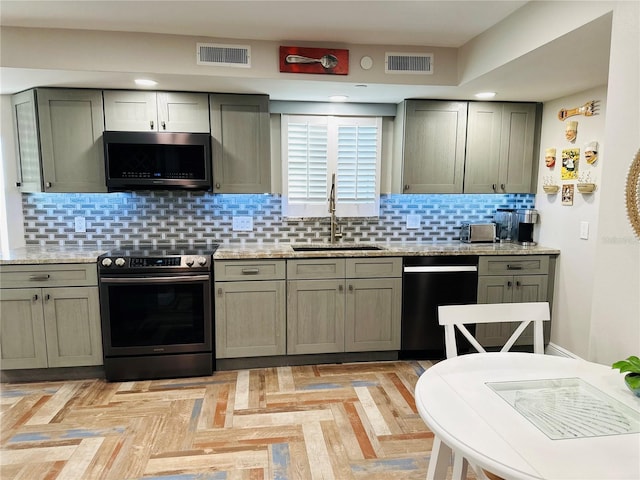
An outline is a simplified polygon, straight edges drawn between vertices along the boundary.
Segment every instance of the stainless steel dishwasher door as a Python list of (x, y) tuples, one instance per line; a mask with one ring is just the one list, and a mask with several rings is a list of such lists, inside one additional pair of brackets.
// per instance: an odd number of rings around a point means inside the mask
[[(403, 263), (403, 289), (401, 359), (445, 359), (444, 328), (439, 325), (437, 307), (445, 305), (477, 303), (478, 265), (478, 256), (457, 256), (411, 257), (405, 257)], [(460, 347), (459, 351), (464, 352), (469, 345), (461, 335), (458, 339)]]

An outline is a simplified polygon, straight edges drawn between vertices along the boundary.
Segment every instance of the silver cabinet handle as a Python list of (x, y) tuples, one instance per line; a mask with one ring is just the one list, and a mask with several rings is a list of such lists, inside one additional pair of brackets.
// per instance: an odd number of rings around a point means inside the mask
[(348, 287), (349, 291), (352, 292), (353, 292), (354, 288), (352, 284), (351, 283)]
[(217, 292), (219, 296), (222, 296), (223, 292), (222, 288), (218, 288)]
[(510, 288), (512, 287), (512, 282), (510, 281), (507, 282), (507, 287)]
[(164, 121), (162, 121), (161, 124), (162, 129), (165, 130), (166, 130), (166, 122)]
[(492, 189), (495, 193), (497, 189), (497, 185), (496, 184), (492, 184)]
[(46, 294), (44, 298), (46, 300), (44, 301), (49, 301), (51, 297), (50, 296), (49, 294)]
[(344, 291), (344, 287), (341, 283), (338, 287), (339, 292), (343, 292)]
[(150, 130), (154, 130), (154, 122), (152, 119), (150, 122)]
[(52, 183), (50, 182), (45, 182), (45, 188), (50, 188), (52, 187)]
[(500, 187), (503, 191), (507, 189), (506, 188), (505, 184), (501, 184)]
[(519, 264), (507, 264), (507, 269), (510, 270), (522, 270), (523, 266)]
[(409, 184), (405, 184), (407, 185), (404, 185), (404, 190), (408, 190), (410, 189), (410, 185)]
[(37, 301), (39, 297), (38, 296), (36, 293), (34, 296), (33, 294), (32, 300), (33, 302)]
[(51, 275), (47, 274), (42, 274), (40, 275), (31, 275), (29, 278), (30, 281), (45, 281), (49, 279)]
[(259, 268), (243, 268), (240, 272), (244, 275), (256, 275), (260, 273), (260, 272)]

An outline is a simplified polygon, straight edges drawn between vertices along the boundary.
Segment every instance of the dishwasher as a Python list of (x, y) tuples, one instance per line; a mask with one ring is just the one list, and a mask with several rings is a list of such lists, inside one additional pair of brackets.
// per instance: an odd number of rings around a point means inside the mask
[[(478, 265), (478, 256), (468, 255), (452, 256), (404, 257), (403, 264), (402, 327), (400, 357), (404, 359), (445, 359), (444, 327), (438, 324), (438, 306), (443, 305), (468, 304), (477, 303)], [(471, 348), (465, 338), (456, 330), (459, 352), (463, 353)], [(475, 334), (475, 325), (468, 325), (470, 332)]]

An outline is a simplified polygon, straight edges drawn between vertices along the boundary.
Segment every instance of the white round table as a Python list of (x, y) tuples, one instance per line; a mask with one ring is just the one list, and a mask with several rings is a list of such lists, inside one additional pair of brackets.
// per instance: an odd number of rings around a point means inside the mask
[[(563, 357), (512, 352), (469, 354), (442, 361), (427, 370), (418, 380), (415, 393), (416, 405), (422, 418), (435, 435), (434, 450), (443, 449), (433, 452), (428, 478), (442, 478), (450, 459), (450, 448), (457, 455), (461, 455), (471, 464), (485, 469), (506, 479), (607, 480), (640, 480), (640, 398), (634, 396), (624, 385), (623, 375), (607, 366)], [(553, 421), (546, 423), (562, 427), (553, 432), (544, 432), (544, 418), (535, 409), (544, 405), (549, 395), (556, 398), (568, 412), (552, 412)], [(605, 435), (600, 433), (609, 431), (610, 414), (617, 411), (627, 416), (623, 428), (612, 424), (613, 430)], [(571, 392), (579, 388), (581, 400), (586, 397), (591, 404), (585, 409), (577, 408)], [(583, 432), (573, 433), (573, 424), (588, 430), (597, 423), (594, 437)], [(593, 415), (605, 416), (604, 420), (592, 421)], [(567, 439), (561, 435), (576, 435)]]

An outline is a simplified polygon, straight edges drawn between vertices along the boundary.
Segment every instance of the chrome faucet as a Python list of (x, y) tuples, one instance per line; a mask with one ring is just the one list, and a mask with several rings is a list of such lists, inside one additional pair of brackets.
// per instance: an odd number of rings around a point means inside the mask
[(335, 173), (332, 173), (332, 179), (329, 200), (329, 211), (331, 215), (330, 224), (330, 241), (333, 245), (337, 240), (342, 238), (342, 233), (337, 221), (335, 213), (336, 209), (335, 192)]

